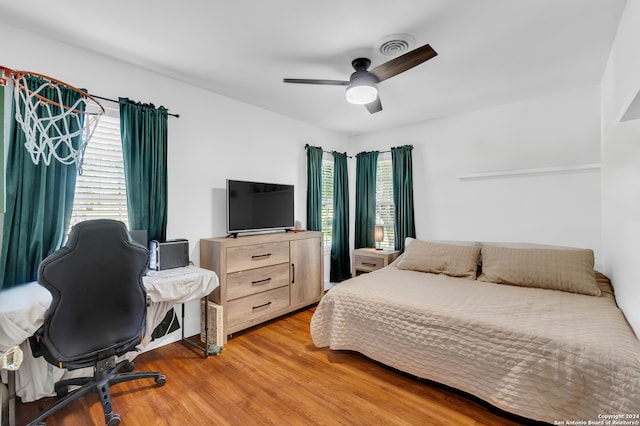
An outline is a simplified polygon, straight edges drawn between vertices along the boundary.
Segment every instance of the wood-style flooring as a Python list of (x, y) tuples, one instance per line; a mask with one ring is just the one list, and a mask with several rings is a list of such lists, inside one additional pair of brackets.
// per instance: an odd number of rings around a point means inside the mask
[[(315, 348), (309, 333), (309, 323), (315, 308), (311, 307), (236, 335), (228, 341), (221, 355), (205, 358), (193, 348), (178, 342), (139, 355), (135, 360), (136, 370), (160, 371), (168, 378), (165, 386), (156, 388), (152, 380), (142, 380), (120, 384), (111, 388), (114, 411), (122, 416), (121, 426), (174, 425), (487, 425), (519, 425), (523, 423), (467, 397), (385, 367), (355, 353)], [(94, 393), (71, 404), (47, 419), (47, 426), (74, 426), (103, 425), (104, 419), (98, 398)], [(17, 425), (23, 425), (57, 399), (46, 398), (29, 404), (17, 404)]]

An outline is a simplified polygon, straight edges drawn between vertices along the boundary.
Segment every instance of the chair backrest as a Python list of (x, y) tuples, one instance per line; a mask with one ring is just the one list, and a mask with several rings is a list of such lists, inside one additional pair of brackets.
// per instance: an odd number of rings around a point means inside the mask
[(72, 228), (67, 244), (42, 261), (40, 265), (38, 281), (52, 293), (52, 303), (45, 317), (41, 338), (42, 353), (48, 362), (70, 369), (91, 365), (97, 360), (124, 353), (134, 348), (140, 341), (146, 325), (146, 292), (142, 281), (149, 259), (148, 250), (133, 241), (123, 223), (115, 220), (99, 219), (79, 223)]

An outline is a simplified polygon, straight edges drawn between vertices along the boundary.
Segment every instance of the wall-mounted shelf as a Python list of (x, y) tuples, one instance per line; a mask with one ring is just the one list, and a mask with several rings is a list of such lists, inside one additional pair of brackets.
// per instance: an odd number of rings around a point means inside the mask
[(491, 179), (507, 177), (558, 174), (570, 173), (594, 170), (600, 170), (601, 164), (599, 163), (588, 163), (590, 164), (585, 164), (565, 166), (547, 167), (524, 169), (475, 173), (456, 176), (458, 179), (463, 181), (470, 180)]

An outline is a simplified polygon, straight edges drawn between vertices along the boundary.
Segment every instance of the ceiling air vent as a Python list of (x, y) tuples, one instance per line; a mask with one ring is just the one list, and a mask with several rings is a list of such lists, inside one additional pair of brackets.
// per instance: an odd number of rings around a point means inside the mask
[(382, 55), (388, 57), (393, 57), (398, 56), (409, 51), (415, 43), (415, 39), (411, 36), (406, 34), (393, 34), (395, 35), (387, 36), (378, 42), (375, 47), (376, 51)]

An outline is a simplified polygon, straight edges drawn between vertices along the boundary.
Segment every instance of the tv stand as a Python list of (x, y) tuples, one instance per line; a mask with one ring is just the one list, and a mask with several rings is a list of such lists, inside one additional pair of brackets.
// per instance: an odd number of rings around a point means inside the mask
[(228, 234), (226, 238), (232, 238), (237, 239), (238, 235), (238, 234), (239, 233), (236, 232)]
[(324, 287), (323, 266), (324, 251), (321, 232), (308, 231), (304, 232), (283, 232), (240, 236), (236, 238), (209, 238), (200, 240), (200, 267), (215, 271), (219, 278), (219, 285), (209, 296), (209, 300), (223, 306), (223, 332), (225, 339), (229, 335), (315, 303), (321, 299)]

